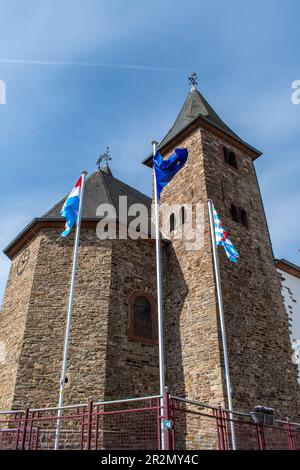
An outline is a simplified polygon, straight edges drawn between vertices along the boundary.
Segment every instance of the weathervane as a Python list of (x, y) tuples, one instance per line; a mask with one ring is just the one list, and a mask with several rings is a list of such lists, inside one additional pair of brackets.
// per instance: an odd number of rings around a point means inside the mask
[(97, 168), (98, 166), (98, 171), (102, 170), (107, 167), (108, 167), (108, 163), (111, 159), (109, 147), (107, 146), (106, 152), (104, 154), (100, 155), (97, 161), (96, 162)]
[(196, 89), (196, 85), (199, 83), (197, 81), (198, 77), (197, 75), (194, 71), (188, 78), (190, 86), (191, 86), (191, 91)]

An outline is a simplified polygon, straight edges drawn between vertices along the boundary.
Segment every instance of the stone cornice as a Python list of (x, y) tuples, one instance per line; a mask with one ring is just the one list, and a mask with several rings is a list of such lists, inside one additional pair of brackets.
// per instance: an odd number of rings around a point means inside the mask
[[(11, 259), (21, 250), (24, 245), (30, 241), (43, 229), (55, 229), (63, 231), (65, 224), (65, 220), (61, 218), (56, 218), (43, 217), (39, 218), (34, 218), (12, 241), (3, 251), (6, 256)], [(96, 225), (101, 219), (97, 217), (93, 218), (83, 218), (81, 224), (82, 228), (91, 229), (96, 229)], [(141, 240), (147, 241), (154, 242), (155, 240), (151, 238), (149, 233), (149, 239), (144, 238)], [(119, 224), (116, 220), (116, 226), (117, 234), (119, 229)], [(164, 242), (169, 243), (169, 241), (163, 239)]]
[[(231, 145), (248, 155), (254, 160), (263, 154), (263, 153), (256, 149), (245, 142), (237, 138), (235, 138), (224, 130), (220, 128), (216, 125), (211, 124), (205, 117), (199, 116), (190, 123), (175, 136), (167, 142), (161, 147), (158, 147), (162, 155), (166, 154), (170, 150), (187, 136), (194, 130), (200, 127), (207, 130), (211, 132), (218, 137), (229, 143)], [(141, 162), (145, 165), (152, 168), (152, 155), (149, 155)]]

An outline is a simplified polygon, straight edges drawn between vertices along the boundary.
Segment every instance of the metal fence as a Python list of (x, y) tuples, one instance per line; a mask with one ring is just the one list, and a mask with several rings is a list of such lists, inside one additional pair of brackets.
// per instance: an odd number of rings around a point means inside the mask
[(188, 400), (178, 397), (170, 396), (170, 416), (173, 422), (171, 436), (171, 448), (176, 449), (197, 450), (211, 449), (228, 450), (232, 449), (232, 430), (235, 435), (236, 449), (241, 450), (300, 450), (300, 423), (288, 421), (276, 420), (270, 425), (254, 422), (250, 413), (246, 413), (226, 410), (219, 407), (211, 406), (196, 401)]
[[(149, 449), (157, 449), (160, 441), (159, 431), (160, 419), (160, 395), (142, 398), (103, 402), (99, 402), (68, 406), (64, 406), (61, 421), (60, 450), (79, 450), (106, 449), (110, 450)], [(58, 408), (33, 409), (26, 408), (22, 411), (0, 412), (0, 450), (8, 449), (23, 450), (49, 450), (54, 448)]]
[[(300, 450), (300, 423), (276, 420), (272, 426), (253, 422), (249, 413), (231, 412), (232, 420), (228, 410), (195, 401), (173, 396), (166, 392), (164, 396), (155, 396), (104, 402), (94, 402), (90, 401), (86, 404), (64, 406), (61, 421), (60, 450), (73, 450), (157, 450), (161, 449), (161, 427), (164, 428), (166, 448), (170, 450), (198, 450), (211, 449), (228, 450), (232, 448), (232, 431), (234, 432), (237, 449), (252, 449), (256, 450), (275, 449)], [(21, 411), (0, 411), (0, 450), (49, 450), (54, 448), (58, 408), (31, 409), (27, 408)]]

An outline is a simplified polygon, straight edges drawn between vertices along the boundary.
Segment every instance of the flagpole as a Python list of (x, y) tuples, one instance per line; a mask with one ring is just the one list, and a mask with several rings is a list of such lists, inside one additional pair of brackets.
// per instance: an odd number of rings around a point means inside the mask
[[(156, 250), (156, 262), (157, 284), (157, 299), (158, 321), (158, 332), (159, 354), (159, 373), (160, 393), (161, 397), (160, 401), (161, 433), (161, 450), (166, 450), (166, 439), (163, 419), (165, 406), (164, 400), (165, 390), (165, 365), (164, 342), (164, 324), (163, 320), (162, 281), (161, 258), (161, 245), (160, 228), (159, 205), (157, 190), (155, 168), (154, 170), (154, 190), (155, 212), (155, 228)], [(153, 159), (156, 152), (157, 141), (152, 141), (153, 155)]]
[(211, 236), (213, 255), (216, 284), (218, 303), (220, 323), (223, 349), (226, 382), (227, 396), (229, 411), (230, 424), (232, 443), (232, 449), (237, 451), (236, 441), (235, 428), (233, 420), (233, 415), (231, 411), (233, 410), (232, 403), (232, 393), (230, 377), (227, 344), (224, 316), (223, 299), (221, 285), (220, 270), (216, 240), (215, 228), (213, 212), (213, 204), (212, 200), (208, 199), (209, 216)]
[(84, 194), (85, 182), (87, 172), (83, 171), (81, 174), (82, 179), (81, 186), (80, 200), (79, 205), (76, 229), (75, 241), (73, 258), (73, 262), (71, 282), (69, 297), (67, 320), (65, 334), (63, 358), (60, 383), (60, 387), (56, 428), (54, 450), (59, 450), (60, 441), (61, 425), (63, 409), (62, 409), (64, 402), (64, 396), (65, 382), (68, 359), (69, 339), (71, 327), (74, 294), (76, 275), (77, 262), (81, 223)]

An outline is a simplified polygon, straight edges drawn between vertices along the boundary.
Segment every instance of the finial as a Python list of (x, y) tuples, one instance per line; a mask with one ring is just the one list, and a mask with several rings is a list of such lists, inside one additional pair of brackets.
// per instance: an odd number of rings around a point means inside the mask
[(198, 77), (196, 73), (194, 72), (188, 77), (189, 83), (191, 87), (190, 91), (192, 91), (196, 90), (196, 85), (198, 84), (197, 81)]
[(101, 154), (96, 162), (97, 168), (98, 166), (98, 171), (100, 171), (108, 168), (108, 163), (111, 159), (109, 147), (107, 146), (106, 152), (103, 154)]

